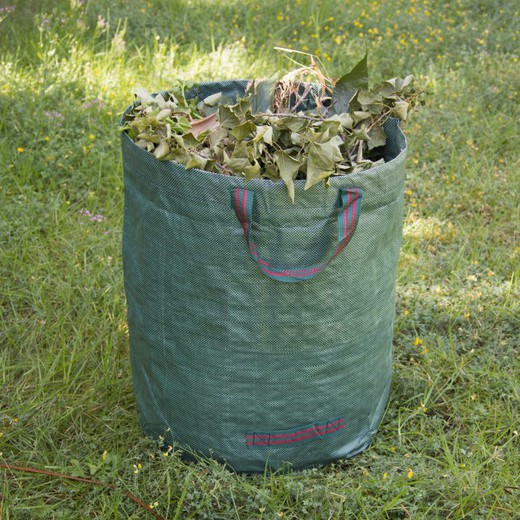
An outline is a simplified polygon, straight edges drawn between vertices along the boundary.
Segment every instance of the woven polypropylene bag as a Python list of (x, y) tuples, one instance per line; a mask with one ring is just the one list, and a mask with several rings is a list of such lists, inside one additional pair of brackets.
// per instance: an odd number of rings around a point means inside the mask
[[(185, 168), (175, 162), (161, 161), (134, 144), (125, 132), (122, 136), (125, 183), (123, 255), (133, 378), (140, 425), (148, 436), (226, 461), (234, 470), (252, 472), (289, 464), (294, 468), (302, 468), (357, 454), (368, 446), (381, 419), (390, 390), (396, 271), (402, 231), (406, 141), (396, 120), (386, 121), (385, 164), (363, 172), (331, 178), (328, 189), (323, 183), (304, 192), (304, 181), (296, 181), (296, 202), (291, 204), (284, 183), (255, 178), (246, 184), (242, 178)], [(201, 84), (200, 97), (219, 91), (231, 96), (244, 93), (244, 80)]]

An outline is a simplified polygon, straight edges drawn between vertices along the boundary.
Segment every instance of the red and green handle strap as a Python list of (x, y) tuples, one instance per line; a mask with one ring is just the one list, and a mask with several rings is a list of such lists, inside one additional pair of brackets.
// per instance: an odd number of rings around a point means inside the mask
[(363, 196), (362, 190), (358, 188), (344, 188), (340, 189), (341, 201), (341, 207), (337, 219), (337, 239), (330, 251), (322, 262), (306, 267), (284, 268), (276, 267), (261, 258), (254, 243), (251, 238), (251, 228), (253, 213), (254, 192), (246, 189), (235, 188), (233, 194), (234, 205), (236, 213), (244, 231), (245, 239), (252, 257), (266, 275), (281, 282), (297, 282), (312, 278), (322, 271), (345, 247), (351, 238), (356, 228), (361, 208)]

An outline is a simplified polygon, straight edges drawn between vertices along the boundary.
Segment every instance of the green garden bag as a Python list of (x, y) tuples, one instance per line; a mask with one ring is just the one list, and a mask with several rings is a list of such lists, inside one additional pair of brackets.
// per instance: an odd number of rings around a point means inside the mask
[[(285, 466), (304, 468), (355, 455), (366, 448), (378, 428), (390, 391), (396, 271), (402, 235), (406, 141), (395, 119), (386, 122), (385, 163), (370, 170), (330, 179), (329, 188), (322, 183), (304, 192), (304, 180), (296, 181), (296, 203), (290, 201), (284, 183), (261, 179), (250, 180), (191, 169), (170, 161), (160, 161), (122, 134), (125, 187), (123, 243), (124, 280), (127, 300), (132, 372), (140, 426), (148, 436), (224, 462), (239, 472), (260, 472)], [(232, 98), (245, 93), (246, 81), (226, 81), (200, 84), (200, 98), (220, 91)]]

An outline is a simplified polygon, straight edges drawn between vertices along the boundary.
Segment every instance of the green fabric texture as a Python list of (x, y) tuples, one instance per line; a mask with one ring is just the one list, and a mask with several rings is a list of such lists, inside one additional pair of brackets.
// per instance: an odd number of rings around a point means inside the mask
[[(385, 164), (360, 173), (330, 178), (330, 187), (320, 184), (304, 192), (305, 181), (296, 181), (296, 202), (291, 204), (284, 183), (255, 178), (245, 184), (242, 178), (185, 168), (173, 162), (160, 161), (135, 145), (126, 133), (122, 133), (125, 185), (123, 257), (132, 371), (140, 425), (148, 436), (224, 461), (238, 472), (259, 472), (284, 465), (300, 469), (355, 455), (367, 447), (378, 427), (388, 398), (391, 381), (392, 341), (395, 310), (395, 284), (403, 221), (406, 140), (395, 119), (386, 122)], [(288, 284), (266, 276), (251, 256), (232, 198), (236, 187), (255, 193), (250, 232), (260, 256), (272, 265), (282, 267), (308, 266), (321, 262), (336, 240), (342, 190), (356, 188), (364, 193), (357, 226), (347, 246), (315, 277)], [(244, 93), (245, 80), (201, 84), (201, 97), (219, 91), (231, 96)]]

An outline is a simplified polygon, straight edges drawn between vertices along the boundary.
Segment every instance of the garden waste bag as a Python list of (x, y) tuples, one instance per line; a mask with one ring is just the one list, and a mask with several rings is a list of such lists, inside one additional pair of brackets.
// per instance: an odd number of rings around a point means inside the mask
[[(160, 161), (122, 133), (125, 188), (123, 243), (124, 282), (127, 300), (132, 372), (140, 426), (148, 436), (190, 451), (222, 460), (240, 472), (260, 472), (285, 466), (303, 468), (354, 455), (366, 448), (377, 430), (390, 390), (396, 271), (402, 233), (406, 142), (396, 119), (386, 121), (385, 164), (346, 176), (330, 177), (330, 187), (321, 183), (304, 192), (304, 180), (296, 181), (296, 200), (292, 203), (283, 182), (222, 175), (184, 167), (171, 161)], [(231, 97), (244, 94), (246, 82), (240, 81), (200, 84), (200, 97), (221, 91)]]

